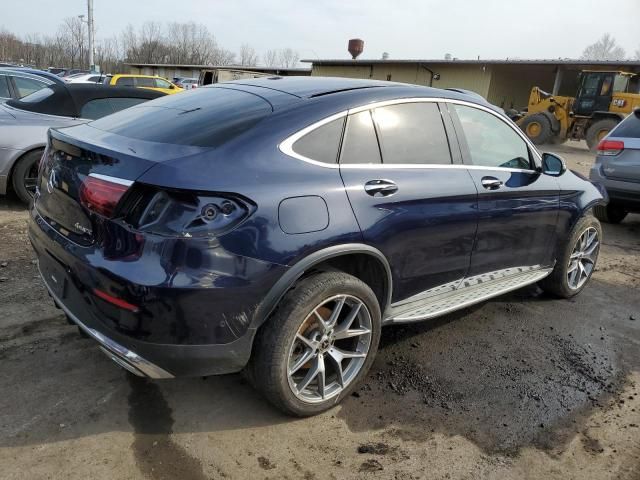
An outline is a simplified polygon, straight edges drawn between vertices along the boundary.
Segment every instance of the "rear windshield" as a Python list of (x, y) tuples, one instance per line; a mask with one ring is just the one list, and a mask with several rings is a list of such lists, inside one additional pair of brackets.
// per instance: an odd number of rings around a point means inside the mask
[(122, 111), (90, 123), (93, 127), (123, 136), (147, 141), (205, 147), (216, 147), (245, 132), (272, 112), (271, 105), (261, 97), (241, 91), (218, 87), (193, 90), (163, 97)]
[(623, 122), (618, 125), (614, 131), (611, 136), (614, 137), (640, 138), (640, 116), (635, 114), (630, 114)]

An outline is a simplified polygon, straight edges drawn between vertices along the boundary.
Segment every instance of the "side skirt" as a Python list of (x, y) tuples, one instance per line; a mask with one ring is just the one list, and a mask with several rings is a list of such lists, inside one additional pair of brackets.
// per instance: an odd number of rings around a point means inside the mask
[(393, 304), (387, 313), (384, 323), (404, 323), (429, 319), (449, 313), (537, 282), (551, 273), (554, 268), (537, 266), (516, 267), (480, 275), (465, 279), (455, 291), (446, 291), (442, 293), (413, 301), (404, 301)]

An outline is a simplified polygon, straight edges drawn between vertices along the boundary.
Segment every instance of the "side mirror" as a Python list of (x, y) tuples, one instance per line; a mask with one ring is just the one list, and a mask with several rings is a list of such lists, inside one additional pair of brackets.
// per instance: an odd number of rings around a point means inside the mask
[(169, 88), (171, 89), (175, 89), (176, 88), (175, 85), (171, 84)]
[(563, 158), (555, 154), (551, 153), (543, 153), (542, 158), (542, 173), (546, 175), (555, 176), (560, 176), (566, 172), (567, 168), (566, 164)]

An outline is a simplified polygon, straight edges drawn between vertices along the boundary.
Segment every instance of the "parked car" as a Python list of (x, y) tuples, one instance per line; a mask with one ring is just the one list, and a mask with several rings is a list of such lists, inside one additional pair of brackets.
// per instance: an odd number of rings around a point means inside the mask
[(65, 82), (58, 76), (52, 73), (45, 71), (33, 68), (17, 67), (10, 67), (10, 69), (15, 70), (19, 72), (24, 73), (35, 75), (49, 80), (54, 83), (58, 83), (61, 84)]
[(540, 153), (511, 120), (480, 97), (450, 91), (379, 81), (314, 77), (272, 77), (219, 84), (135, 107), (88, 124), (50, 131), (29, 223), (29, 236), (36, 252), (42, 277), (56, 304), (118, 364), (136, 375), (158, 378), (220, 374), (245, 370), (252, 383), (275, 405), (290, 414), (303, 416), (325, 411), (350, 393), (366, 374), (376, 354), (382, 326), (429, 319), (536, 282), (547, 292), (568, 299), (584, 289), (595, 267), (602, 234), (600, 224), (589, 211), (606, 200), (597, 186), (568, 170), (560, 156)]
[(82, 73), (63, 78), (68, 83), (81, 83), (98, 84), (96, 83), (102, 84), (106, 76), (99, 73), (90, 73), (88, 74)]
[(0, 195), (5, 195), (11, 186), (21, 200), (28, 204), (35, 190), (38, 164), (47, 141), (47, 130), (51, 127), (63, 127), (87, 122), (143, 102), (163, 96), (162, 92), (157, 92), (128, 88), (107, 89), (101, 85), (67, 85), (49, 84), (43, 88), (18, 100), (10, 100), (0, 107)]
[(10, 99), (18, 99), (27, 96), (34, 92), (55, 83), (52, 80), (11, 68), (0, 68), (0, 104)]
[(610, 223), (619, 223), (631, 212), (640, 213), (640, 109), (636, 109), (633, 113), (620, 123), (598, 144), (596, 160), (590, 171), (590, 180), (603, 183), (608, 193), (610, 200), (609, 205), (596, 207), (594, 211), (596, 216), (602, 221)]
[(122, 86), (142, 88), (160, 91), (166, 94), (173, 94), (183, 91), (183, 89), (173, 84), (164, 78), (157, 76), (138, 75), (128, 74), (117, 74), (115, 75), (107, 75), (104, 80), (104, 84), (114, 86)]
[(193, 89), (198, 87), (198, 79), (194, 78), (174, 78), (173, 83), (177, 86), (186, 90), (188, 90)]
[(81, 69), (65, 69), (61, 72), (57, 74), (62, 77), (66, 77), (78, 74), (86, 74), (90, 73), (90, 71)]

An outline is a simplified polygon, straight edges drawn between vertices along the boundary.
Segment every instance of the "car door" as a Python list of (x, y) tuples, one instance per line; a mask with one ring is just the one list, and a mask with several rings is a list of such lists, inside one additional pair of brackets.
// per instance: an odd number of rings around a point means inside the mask
[(456, 288), (468, 269), (477, 223), (477, 191), (473, 181), (462, 165), (452, 163), (461, 161), (458, 149), (451, 150), (445, 125), (439, 106), (436, 102), (404, 102), (351, 112), (347, 119), (340, 156), (340, 171), (352, 207), (366, 243), (378, 248), (389, 260), (393, 279), (393, 302), (429, 295)]
[(555, 233), (559, 206), (559, 186), (555, 177), (542, 174), (537, 166), (539, 161), (538, 154), (525, 139), (521, 131), (502, 115), (488, 108), (466, 104), (448, 103), (459, 142), (464, 162), (478, 190), (478, 227), (468, 275), (472, 276), (494, 272), (514, 267), (525, 267), (548, 266), (553, 262)]

